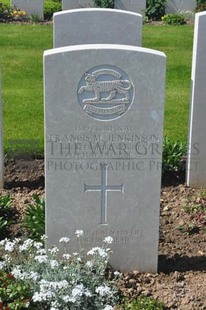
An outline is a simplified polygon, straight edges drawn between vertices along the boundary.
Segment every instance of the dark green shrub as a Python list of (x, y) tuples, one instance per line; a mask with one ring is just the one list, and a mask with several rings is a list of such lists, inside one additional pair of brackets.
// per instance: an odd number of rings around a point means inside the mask
[(53, 16), (54, 13), (57, 12), (61, 11), (62, 9), (61, 2), (57, 1), (45, 1), (44, 6), (44, 19), (47, 20), (51, 20)]
[(162, 20), (165, 24), (172, 25), (181, 25), (186, 24), (186, 19), (184, 18), (185, 17), (179, 14), (166, 14), (168, 15), (164, 15), (162, 18)]
[(202, 4), (205, 4), (206, 2), (206, 0), (196, 0), (196, 5), (198, 6)]
[[(20, 281), (16, 280), (12, 274), (4, 272), (5, 271), (0, 271), (0, 309), (7, 310), (12, 309), (19, 310), (28, 309), (27, 303), (30, 302), (30, 299), (32, 295), (27, 284), (22, 281)], [(29, 309), (34, 309), (30, 307)]]
[(12, 205), (12, 200), (10, 196), (8, 195), (4, 195), (0, 196), (0, 239), (3, 239), (9, 233), (10, 229), (10, 225), (14, 223), (13, 216), (14, 218), (15, 212), (15, 211)]
[(145, 13), (147, 17), (151, 20), (156, 20), (154, 21), (161, 20), (161, 17), (165, 15), (165, 8), (166, 0), (147, 0), (146, 3), (146, 9)]
[(206, 1), (203, 2), (198, 4), (196, 8), (196, 12), (201, 12), (206, 10)]
[(196, 0), (196, 12), (198, 12), (205, 11), (206, 9), (206, 0)]
[(11, 10), (10, 5), (5, 4), (1, 2), (0, 3), (0, 20), (8, 20), (12, 18), (12, 8)]
[(94, 4), (98, 7), (105, 8), (114, 8), (114, 0), (93, 0)]
[(26, 210), (25, 213), (23, 220), (22, 226), (24, 231), (30, 238), (35, 240), (40, 241), (43, 234), (44, 236), (45, 232), (45, 202), (44, 198), (40, 198), (36, 195), (33, 195), (34, 203), (29, 205)]

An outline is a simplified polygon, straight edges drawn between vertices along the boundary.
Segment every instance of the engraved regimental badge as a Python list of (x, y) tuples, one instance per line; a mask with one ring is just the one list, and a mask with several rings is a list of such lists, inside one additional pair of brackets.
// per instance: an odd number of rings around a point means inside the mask
[(106, 65), (102, 66), (99, 66), (91, 69), (84, 74), (79, 83), (77, 93), (79, 103), (83, 110), (89, 115), (94, 118), (98, 120), (104, 121), (113, 120), (121, 116), (131, 107), (134, 97), (134, 88), (132, 80), (128, 76), (127, 74), (120, 69), (113, 66)]

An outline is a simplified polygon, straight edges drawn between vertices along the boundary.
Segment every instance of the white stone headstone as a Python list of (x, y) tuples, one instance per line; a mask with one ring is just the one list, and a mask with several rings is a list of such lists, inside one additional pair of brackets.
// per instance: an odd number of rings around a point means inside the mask
[(144, 14), (144, 12), (146, 8), (146, 0), (115, 0), (114, 3), (114, 8), (118, 9), (131, 11), (134, 12), (141, 14)]
[(91, 8), (92, 9), (83, 9), (71, 10), (55, 13), (53, 19), (54, 47), (60, 47), (72, 45), (87, 44), (122, 44), (140, 46), (142, 45), (142, 16), (136, 13), (119, 10)]
[(165, 9), (166, 14), (170, 14), (175, 13), (189, 11), (194, 12), (196, 7), (196, 0), (167, 0), (166, 4)]
[[(117, 9), (130, 11), (138, 13), (143, 14), (145, 9), (146, 9), (146, 0), (114, 0), (114, 8)], [(62, 0), (62, 10), (66, 10), (82, 8), (91, 8), (96, 6), (93, 0)]]
[(206, 11), (201, 13), (197, 13), (195, 19), (195, 28), (194, 35), (193, 52), (193, 56), (191, 84), (191, 95), (190, 118), (190, 128), (189, 132), (188, 153), (187, 176), (187, 185), (192, 187), (201, 188), (206, 188), (206, 38), (205, 34), (206, 24)]
[(11, 0), (11, 6), (14, 7), (14, 6), (17, 8), (26, 12), (26, 15), (29, 19), (33, 14), (33, 16), (37, 16), (40, 20), (43, 20), (44, 18), (44, 0)]
[(3, 128), (2, 121), (3, 123), (2, 108), (1, 91), (1, 71), (0, 74), (0, 188), (3, 188), (4, 184), (4, 160), (3, 143), (3, 136), (2, 131), (3, 133)]
[(86, 8), (93, 7), (95, 6), (93, 0), (62, 0), (62, 10), (67, 10), (81, 8)]
[[(45, 52), (44, 57), (45, 117), (45, 129), (46, 152), (45, 156), (46, 178), (46, 233), (48, 237), (48, 245), (57, 244), (62, 235), (71, 238), (70, 250), (76, 252), (81, 247), (88, 250), (95, 246), (99, 246), (106, 236), (111, 236), (115, 239), (111, 247), (114, 252), (110, 262), (114, 268), (124, 271), (138, 270), (150, 272), (157, 272), (157, 264), (161, 170), (162, 142), (166, 61), (164, 53), (143, 48), (123, 45), (81, 45), (55, 49)], [(74, 234), (77, 229), (84, 229), (84, 237), (77, 242)]]

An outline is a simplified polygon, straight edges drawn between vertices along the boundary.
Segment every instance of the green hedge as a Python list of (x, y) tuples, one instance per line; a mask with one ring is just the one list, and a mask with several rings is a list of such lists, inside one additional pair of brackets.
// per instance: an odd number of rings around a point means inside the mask
[(57, 1), (46, 0), (44, 3), (44, 18), (45, 20), (49, 20), (52, 19), (53, 13), (57, 12), (62, 10), (62, 6), (61, 2)]
[(2, 3), (6, 5), (10, 6), (10, 0), (0, 0), (0, 3)]
[[(46, 0), (44, 3), (44, 18), (45, 20), (49, 20), (52, 19), (53, 13), (57, 12), (62, 10), (62, 6), (61, 1), (57, 0)], [(10, 0), (0, 0), (0, 15), (1, 19), (5, 19), (6, 20), (8, 19), (8, 15), (5, 9), (5, 7), (9, 9), (10, 7)]]

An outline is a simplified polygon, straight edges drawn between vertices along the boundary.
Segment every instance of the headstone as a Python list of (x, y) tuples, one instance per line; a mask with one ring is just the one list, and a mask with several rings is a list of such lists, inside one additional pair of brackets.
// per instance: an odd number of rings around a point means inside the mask
[[(46, 176), (46, 233), (48, 237), (48, 247), (57, 243), (60, 238), (65, 236), (70, 238), (70, 252), (83, 248), (87, 250), (100, 245), (105, 236), (113, 236), (114, 242), (111, 247), (113, 251), (110, 263), (114, 268), (122, 271), (137, 270), (152, 272), (157, 272), (157, 262), (159, 219), (163, 118), (164, 111), (165, 57), (163, 53), (143, 48), (123, 45), (83, 45), (67, 47), (46, 51), (44, 55), (45, 119), (45, 129), (46, 152), (45, 156)], [(79, 229), (84, 230), (84, 236), (77, 241), (74, 232)]]
[(3, 188), (4, 184), (4, 157), (3, 153), (4, 155), (3, 148), (3, 136), (2, 132), (3, 130), (2, 121), (3, 123), (2, 109), (1, 92), (1, 71), (0, 73), (0, 188)]
[(71, 10), (55, 13), (53, 18), (54, 26), (53, 25), (54, 33), (54, 47), (60, 47), (72, 45), (87, 44), (122, 44), (140, 46), (142, 45), (142, 16), (139, 14), (119, 10), (105, 9), (92, 8), (90, 9), (83, 9)]
[(38, 18), (41, 20), (45, 19), (44, 18), (44, 0), (11, 0), (11, 6), (14, 7), (14, 6), (19, 9), (25, 11), (26, 13), (27, 18), (31, 18), (33, 16)]
[(190, 118), (190, 128), (189, 133), (188, 152), (187, 175), (187, 185), (192, 187), (199, 188), (206, 188), (206, 123), (205, 119), (206, 113), (206, 41), (205, 37), (206, 21), (206, 11), (201, 13), (197, 13), (195, 19), (195, 29), (194, 33), (193, 54), (193, 58), (191, 84), (191, 95)]
[(166, 14), (170, 14), (175, 13), (189, 11), (194, 12), (196, 7), (196, 0), (167, 0), (165, 10)]
[[(130, 11), (138, 13), (143, 14), (145, 9), (146, 9), (146, 0), (114, 0), (114, 8), (117, 9)], [(62, 0), (62, 10), (66, 10), (82, 8), (91, 8), (96, 6), (93, 0)]]
[(95, 6), (93, 0), (62, 0), (62, 10), (67, 10), (81, 8), (86, 8), (93, 7)]
[(124, 10), (126, 10), (142, 14), (144, 14), (144, 12), (146, 8), (146, 0), (115, 0), (114, 3), (114, 8)]

